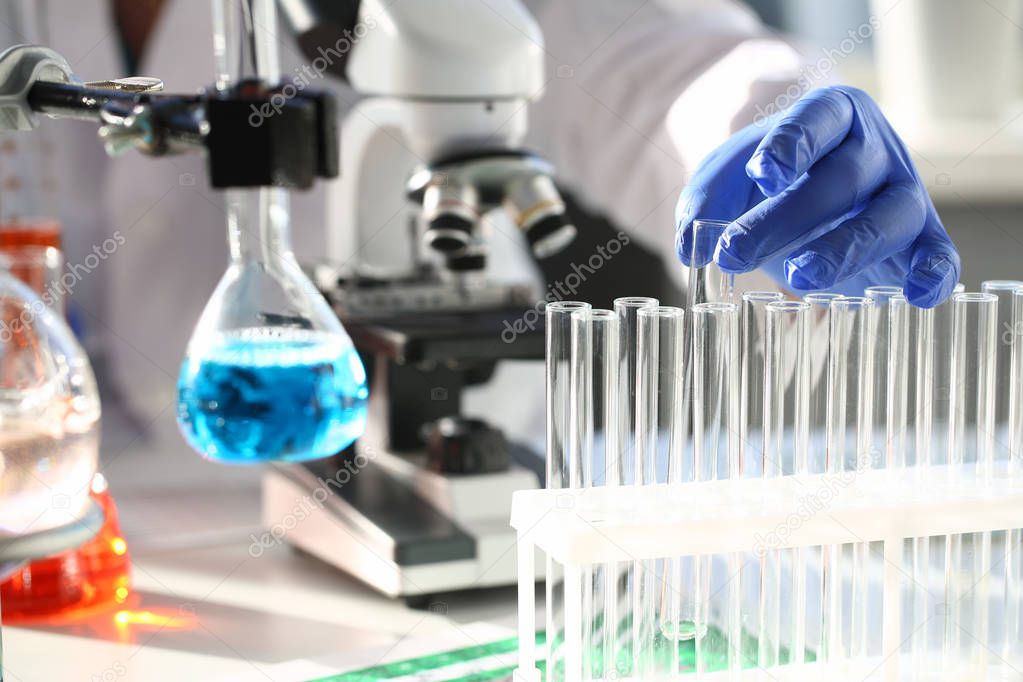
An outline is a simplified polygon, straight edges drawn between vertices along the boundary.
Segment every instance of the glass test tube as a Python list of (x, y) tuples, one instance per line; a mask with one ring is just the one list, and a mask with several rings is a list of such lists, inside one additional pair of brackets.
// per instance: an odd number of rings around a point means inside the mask
[[(914, 434), (913, 443), (914, 462), (919, 473), (925, 474), (928, 467), (947, 463), (948, 406), (952, 383), (951, 371), (952, 306), (950, 299), (930, 309), (911, 307), (912, 360), (915, 385), (908, 411)], [(944, 562), (945, 542), (932, 542), (928, 536), (913, 540), (913, 578), (916, 585), (910, 645), (914, 670), (926, 670), (927, 656), (936, 644), (940, 648), (944, 633), (944, 622), (932, 617), (945, 597), (933, 596), (930, 586), (935, 573), (932, 569), (932, 549), (938, 553), (939, 565)], [(957, 284), (953, 293), (962, 293), (965, 289), (963, 284)]]
[(874, 441), (883, 455), (885, 469), (899, 469), (906, 466), (908, 369), (909, 357), (909, 305), (900, 287), (876, 286), (865, 289), (866, 296), (873, 300), (877, 318), (875, 327), (874, 356), (873, 416), (872, 424), (875, 435)]
[[(619, 393), (620, 397), (618, 438), (620, 444), (617, 451), (622, 469), (624, 484), (644, 485), (644, 463), (638, 452), (638, 394), (639, 356), (638, 351), (639, 309), (658, 306), (658, 299), (643, 297), (625, 297), (614, 300), (614, 309), (619, 319)], [(649, 669), (653, 653), (652, 649), (653, 635), (657, 627), (653, 593), (654, 577), (644, 562), (636, 561), (627, 565), (619, 579), (619, 585), (624, 584), (624, 589), (620, 589), (618, 597), (628, 599), (628, 604), (617, 610), (625, 622), (631, 623), (629, 651), (631, 655), (622, 657), (632, 665), (619, 665), (618, 674), (625, 675)]]
[[(591, 351), (586, 358), (588, 381), (585, 385), (585, 393), (589, 396), (590, 406), (587, 410), (586, 433), (581, 440), (589, 446), (592, 474), (589, 478), (584, 470), (584, 485), (598, 485), (617, 486), (623, 484), (617, 451), (619, 444), (617, 433), (619, 425), (619, 322), (618, 315), (612, 310), (595, 309), (590, 311), (577, 311), (572, 319), (576, 325), (586, 324)], [(593, 624), (584, 634), (584, 669), (592, 680), (605, 678), (614, 674), (620, 649), (617, 636), (618, 612), (617, 584), (618, 570), (615, 561), (593, 568), (592, 575), (587, 575), (587, 595), (592, 595), (589, 620), (584, 613), (584, 622)]]
[[(766, 458), (764, 413), (767, 387), (766, 356), (767, 304), (783, 299), (781, 292), (748, 292), (742, 295), (740, 358), (740, 417), (741, 459), (746, 475), (767, 477), (781, 476), (784, 466), (782, 460)], [(767, 668), (779, 664), (780, 644), (780, 570), (779, 555), (775, 549), (759, 553), (759, 595), (757, 637), (758, 644), (757, 665)]]
[[(831, 301), (831, 329), (829, 363), (829, 384), (827, 472), (832, 475), (847, 476), (871, 465), (870, 437), (871, 429), (872, 355), (869, 344), (873, 337), (873, 301), (864, 297), (842, 297)], [(841, 546), (831, 546), (825, 549), (828, 553), (828, 590), (825, 623), (829, 661), (844, 657), (842, 595)], [(851, 615), (849, 651), (852, 656), (864, 655), (859, 646), (866, 638), (857, 630), (857, 622), (865, 623), (862, 610), (866, 609), (867, 547), (864, 542), (853, 546)]]
[[(707, 476), (736, 480), (740, 478), (739, 403), (739, 308), (734, 303), (699, 303), (690, 311), (693, 339), (693, 441), (694, 465), (698, 471), (705, 471)], [(727, 558), (728, 568), (727, 583), (723, 621), (725, 630), (722, 650), (726, 668), (733, 680), (738, 680), (743, 666), (742, 645), (742, 622), (741, 553), (733, 552)]]
[[(550, 302), (546, 307), (546, 487), (552, 489), (579, 487), (581, 483), (580, 458), (573, 441), (578, 435), (572, 402), (577, 399), (573, 385), (581, 373), (575, 365), (581, 359), (573, 350), (572, 316), (576, 311), (590, 309), (590, 304), (570, 301)], [(581, 634), (581, 622), (577, 627), (567, 628), (565, 589), (561, 567), (548, 556), (546, 568), (546, 679), (552, 682), (565, 679), (567, 635), (572, 629)]]
[[(678, 483), (693, 479), (693, 467), (686, 447), (688, 398), (684, 391), (684, 317), (682, 308), (666, 306), (643, 308), (638, 313), (638, 340), (640, 363), (638, 392), (639, 454), (644, 462), (643, 472), (646, 483), (666, 482)], [(655, 583), (659, 597), (658, 619), (661, 637), (654, 633), (657, 644), (667, 648), (667, 656), (657, 651), (653, 660), (668, 667), (655, 670), (655, 674), (675, 674), (679, 672), (678, 641), (696, 639), (697, 650), (705, 621), (700, 612), (699, 574), (695, 557), (677, 557), (648, 563), (648, 570), (660, 583)]]
[[(1009, 465), (1010, 475), (1016, 477), (1023, 475), (1023, 286), (1013, 291), (1012, 321), (1011, 328), (1009, 382), (1010, 387), (1008, 423), (1008, 436), (1010, 460)], [(1012, 529), (1007, 533), (1005, 553), (1005, 612), (1003, 658), (1011, 664), (1017, 659), (1023, 647), (1021, 639), (1020, 608), (1021, 591), (1020, 586), (1023, 581), (1023, 573), (1020, 569), (1023, 535), (1021, 529)]]
[[(865, 295), (874, 301), (875, 335), (873, 342), (872, 437), (873, 449), (884, 457), (882, 466), (888, 471), (893, 472), (906, 468), (906, 449), (909, 433), (908, 417), (910, 308), (901, 288), (892, 286), (873, 286), (865, 289)], [(888, 647), (902, 648), (896, 632), (889, 630), (882, 618), (893, 624), (900, 624), (903, 596), (900, 592), (894, 599), (884, 601), (885, 608), (861, 610), (863, 618), (873, 617), (873, 622), (862, 622), (858, 631), (861, 636), (860, 649), (867, 651), (867, 632), (881, 632), (884, 638), (882, 653), (889, 651)], [(903, 572), (905, 542), (893, 540), (886, 554), (880, 547), (885, 543), (874, 543), (877, 556), (883, 556), (889, 575), (900, 576)], [(887, 582), (883, 589), (900, 589), (897, 580), (890, 586)], [(888, 611), (891, 605), (897, 605), (899, 613)], [(897, 665), (899, 659), (891, 658), (888, 665)]]
[[(572, 442), (580, 454), (580, 483), (583, 488), (597, 485), (617, 485), (614, 468), (609, 472), (605, 467), (605, 462), (618, 461), (612, 450), (617, 446), (616, 430), (617, 420), (618, 317), (614, 311), (583, 308), (572, 313), (572, 354), (580, 360), (573, 365), (581, 372), (573, 381), (573, 420), (577, 433)], [(615, 647), (614, 628), (609, 625), (617, 620), (608, 618), (608, 613), (614, 614), (614, 603), (609, 610), (606, 600), (606, 576), (614, 576), (614, 563), (607, 566), (585, 567), (582, 573), (582, 623), (581, 660), (583, 679), (599, 679), (608, 665), (613, 665)]]
[[(841, 298), (841, 294), (825, 293), (813, 293), (805, 295), (803, 300), (811, 306), (810, 383), (809, 416), (810, 457), (809, 462), (810, 474), (821, 474), (827, 472), (827, 440), (828, 424), (827, 413), (829, 389), (830, 309), (831, 301)], [(817, 625), (816, 650), (817, 660), (825, 660), (828, 649), (827, 630), (824, 625), (828, 611), (828, 596), (834, 581), (829, 579), (829, 548), (821, 547), (816, 550), (818, 555), (819, 577), (815, 592), (818, 596), (817, 610), (807, 616), (807, 622)], [(841, 594), (841, 578), (839, 572), (837, 586), (839, 599)]]
[[(1011, 381), (1011, 353), (1014, 334), (1014, 292), (1023, 285), (1023, 281), (1015, 280), (990, 280), (982, 282), (981, 291), (998, 296), (998, 336), (996, 361), (995, 450), (994, 457), (995, 461), (1007, 461), (1011, 459), (1011, 428), (1010, 419), (1012, 386)], [(1011, 551), (1015, 530), (1005, 533), (1005, 582), (1007, 589), (1013, 580), (1011, 570), (1017, 560)], [(1006, 599), (1006, 618), (1010, 616), (1012, 605), (1011, 600)], [(1005, 630), (1004, 635), (1009, 642), (1009, 630)]]
[[(812, 310), (811, 304), (799, 301), (777, 301), (767, 304), (766, 349), (767, 390), (765, 394), (765, 461), (783, 461), (786, 451), (791, 453), (793, 474), (799, 476), (809, 474), (810, 329)], [(803, 547), (790, 550), (792, 582), (791, 587), (791, 608), (787, 609), (791, 616), (790, 663), (802, 664), (805, 660), (806, 636), (806, 552)], [(780, 603), (780, 580), (770, 587), (778, 592), (770, 597)], [(775, 552), (777, 564), (780, 568), (779, 552)]]
[(690, 259), (688, 287), (688, 309), (692, 310), (698, 303), (720, 301), (733, 301), (734, 275), (723, 272), (713, 261), (713, 255), (718, 241), (729, 223), (725, 221), (711, 220), (695, 220), (692, 226), (692, 243), (690, 249)]
[[(996, 394), (995, 421), (998, 432), (1002, 432), (1008, 424), (1010, 386), (1007, 380), (1009, 364), (1011, 359), (1011, 331), (1013, 308), (1013, 292), (1023, 285), (1023, 281), (1013, 280), (989, 280), (982, 282), (981, 291), (997, 296), (998, 337), (996, 359)], [(996, 460), (1007, 456), (1006, 448), (1000, 447), (996, 454)], [(998, 442), (1007, 444), (1005, 440), (999, 438)]]
[[(913, 342), (913, 383), (911, 417), (914, 431), (913, 448), (916, 473), (923, 476), (932, 463), (932, 434), (934, 409), (935, 335), (935, 316), (948, 311), (947, 301), (933, 309), (913, 308), (910, 313)], [(924, 670), (929, 642), (931, 614), (929, 597), (930, 563), (930, 537), (913, 538), (912, 578), (916, 588), (913, 593), (912, 618), (908, 626), (910, 633), (911, 664), (913, 670)]]
[[(959, 293), (952, 296), (953, 321), (949, 431), (949, 462), (952, 467), (974, 462), (979, 480), (990, 478), (993, 468), (996, 388), (995, 373), (997, 337), (998, 296), (986, 293)], [(946, 609), (944, 657), (946, 667), (960, 661), (972, 661), (981, 666), (986, 665), (986, 647), (976, 645), (977, 641), (987, 642), (988, 576), (990, 568), (990, 533), (969, 535), (975, 559), (969, 567), (970, 573), (964, 576), (963, 553), (964, 536), (956, 535), (947, 540), (949, 548), (946, 557)], [(973, 609), (970, 621), (972, 636), (967, 639), (963, 650), (963, 605), (972, 590)]]

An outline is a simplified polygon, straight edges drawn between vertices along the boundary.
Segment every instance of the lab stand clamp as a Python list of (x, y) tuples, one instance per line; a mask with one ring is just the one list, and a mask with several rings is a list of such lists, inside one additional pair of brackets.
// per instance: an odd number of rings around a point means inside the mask
[(0, 130), (31, 130), (37, 126), (37, 114), (99, 122), (100, 136), (108, 152), (114, 155), (133, 148), (154, 157), (194, 150), (206, 150), (211, 184), (215, 188), (275, 187), (308, 189), (316, 179), (338, 176), (338, 141), (336, 103), (330, 94), (311, 90), (291, 91), (286, 82), (269, 86), (257, 80), (244, 80), (218, 89), (214, 87), (195, 95), (161, 94), (163, 83), (158, 79), (141, 77), (82, 83), (73, 73), (66, 59), (48, 48), (20, 44), (0, 53)]

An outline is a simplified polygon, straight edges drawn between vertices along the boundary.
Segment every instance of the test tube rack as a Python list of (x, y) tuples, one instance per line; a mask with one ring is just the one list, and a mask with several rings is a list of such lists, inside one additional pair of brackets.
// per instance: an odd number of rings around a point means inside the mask
[[(903, 559), (904, 542), (913, 538), (1023, 528), (1023, 476), (1002, 470), (986, 481), (979, 481), (972, 465), (861, 471), (837, 493), (827, 511), (804, 519), (800, 511), (809, 490), (830, 490), (829, 474), (682, 484), (523, 491), (515, 493), (511, 523), (518, 533), (519, 591), (519, 665), (516, 680), (537, 682), (540, 673), (535, 668), (535, 594), (531, 568), (537, 549), (561, 564), (565, 585), (564, 615), (565, 681), (585, 680), (582, 669), (586, 625), (582, 620), (582, 600), (567, 595), (581, 594), (585, 573), (594, 566), (684, 556), (727, 555), (763, 545), (765, 538), (780, 537), (771, 549), (804, 548), (874, 541), (883, 542), (883, 630), (879, 653), (863, 658), (708, 673), (695, 679), (720, 680), (965, 680), (1023, 680), (1023, 660), (1004, 660), (993, 652), (986, 662), (950, 662), (959, 672), (946, 668), (940, 657), (924, 661), (931, 675), (917, 669), (904, 649), (906, 637), (900, 613), (909, 581)], [(782, 527), (790, 530), (783, 538), (777, 531)]]
[[(519, 570), (519, 657), (516, 681), (644, 680), (1023, 680), (1021, 533), (1023, 526), (1023, 282), (989, 281), (980, 295), (957, 292), (940, 311), (914, 310), (894, 287), (875, 287), (863, 297), (807, 296), (824, 311), (824, 341), (810, 334), (811, 302), (783, 301), (778, 293), (737, 293), (725, 285), (722, 300), (692, 300), (685, 311), (637, 298), (616, 300), (614, 311), (593, 310), (585, 303), (561, 302), (547, 306), (548, 488), (515, 493), (512, 510)], [(537, 551), (547, 556), (546, 596), (539, 611), (533, 569)], [(594, 430), (604, 430), (603, 461), (595, 459)], [(537, 639), (537, 613), (545, 613), (545, 644)], [(809, 386), (813, 372), (823, 376), (822, 389)], [(748, 470), (750, 456), (761, 462), (759, 471)], [(720, 279), (709, 267), (697, 276)]]

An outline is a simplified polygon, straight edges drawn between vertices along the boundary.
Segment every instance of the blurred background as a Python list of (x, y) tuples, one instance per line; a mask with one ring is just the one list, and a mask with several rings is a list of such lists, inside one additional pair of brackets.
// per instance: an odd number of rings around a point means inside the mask
[[(192, 665), (215, 677), (325, 653), (330, 648), (380, 651), (417, 638), (441, 637), (463, 646), (494, 633), (470, 629), (468, 623), (514, 624), (513, 592), (505, 586), (411, 605), (384, 598), (356, 579), (267, 536), (261, 514), (261, 468), (217, 465), (190, 453), (175, 424), (178, 372), (188, 339), (228, 260), (223, 197), (209, 187), (204, 160), (196, 154), (154, 160), (133, 152), (110, 159), (97, 140), (94, 122), (45, 121), (45, 136), (0, 142), (0, 183), (8, 211), (28, 183), (40, 196), (31, 198), (58, 222), (64, 258), (57, 271), (73, 273), (62, 306), (96, 373), (103, 412), (99, 495), (113, 494), (121, 511), (107, 539), (122, 557), (109, 584), (115, 611), (3, 629), (11, 680), (60, 679), (61, 661), (46, 659), (57, 638), (71, 649), (93, 675), (155, 680), (157, 671)], [(485, 273), (499, 283), (526, 273), (535, 291), (568, 274), (582, 253), (626, 230), (633, 240), (623, 256), (587, 283), (587, 295), (655, 294), (672, 303), (686, 277), (675, 256), (673, 207), (679, 191), (700, 158), (740, 126), (786, 108), (811, 88), (840, 82), (860, 87), (876, 99), (903, 139), (963, 259), (963, 283), (972, 291), (984, 280), (1013, 279), (1023, 273), (1023, 0), (637, 0), (585, 3), (537, 0), (527, 3), (544, 29), (544, 98), (530, 104), (526, 145), (549, 157), (580, 236), (579, 250), (538, 265), (517, 230), (494, 232)], [(35, 32), (37, 40), (65, 55), (76, 73), (92, 80), (147, 74), (164, 80), (167, 92), (194, 93), (214, 80), (213, 34), (208, 3), (201, 0), (55, 0)], [(367, 179), (393, 185), (360, 208), (360, 217), (376, 228), (355, 246), (363, 260), (383, 268), (407, 257), (408, 208), (404, 182), (411, 161), (407, 148), (385, 136), (375, 149)], [(542, 362), (517, 358), (501, 365), (493, 384), (467, 390), (467, 414), (486, 417), (540, 453), (543, 448)], [(303, 264), (319, 263), (331, 249), (325, 227), (333, 224), (327, 185), (291, 197), (294, 253)], [(316, 82), (338, 96), (341, 125), (366, 94), (335, 78)], [(643, 52), (659, 22), (658, 11), (676, 17), (683, 40)], [(308, 61), (288, 34), (280, 40), (284, 74), (296, 73)], [(664, 77), (676, 52), (714, 78)], [(6, 44), (24, 41), (8, 14)], [(131, 548), (131, 595), (123, 569)], [(727, 12), (724, 29), (712, 19)]]

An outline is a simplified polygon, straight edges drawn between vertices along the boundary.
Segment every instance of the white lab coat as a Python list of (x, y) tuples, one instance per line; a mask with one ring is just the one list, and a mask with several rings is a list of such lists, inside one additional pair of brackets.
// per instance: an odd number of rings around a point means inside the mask
[[(529, 3), (545, 34), (549, 79), (544, 97), (532, 107), (528, 144), (553, 160), (560, 182), (591, 209), (604, 213), (639, 242), (663, 256), (669, 271), (683, 279), (674, 251), (673, 206), (688, 174), (704, 154), (753, 118), (753, 105), (766, 105), (796, 78), (800, 63), (796, 52), (761, 28), (753, 14), (731, 0), (533, 0)], [(195, 155), (155, 161), (133, 153), (111, 162), (102, 199), (107, 233), (122, 232), (126, 243), (104, 265), (106, 292), (101, 319), (92, 323), (103, 334), (113, 380), (134, 409), (148, 419), (173, 419), (176, 375), (190, 332), (227, 261), (222, 199), (206, 186), (203, 160)], [(165, 9), (145, 59), (143, 73), (163, 78), (169, 91), (191, 91), (210, 82), (213, 70), (211, 29), (207, 2), (172, 0)], [(469, 395), (468, 410), (482, 412), (518, 439), (542, 443), (542, 368), (535, 363), (531, 369), (504, 367), (490, 385)], [(323, 187), (294, 198), (293, 239), (298, 258), (315, 259), (324, 253)], [(300, 58), (296, 49), (283, 43), (281, 51), (285, 74)], [(351, 91), (335, 86), (343, 102), (352, 100)], [(527, 262), (522, 259), (499, 259), (503, 264)], [(629, 294), (628, 282), (621, 283), (622, 294)]]

